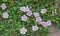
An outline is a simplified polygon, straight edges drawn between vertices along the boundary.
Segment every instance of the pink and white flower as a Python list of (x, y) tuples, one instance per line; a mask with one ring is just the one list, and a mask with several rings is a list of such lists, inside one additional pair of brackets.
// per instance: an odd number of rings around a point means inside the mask
[(4, 12), (2, 17), (4, 18), (8, 18), (9, 16), (10, 15), (6, 12)]
[(36, 20), (36, 22), (41, 22), (42, 21), (41, 17), (37, 17)]
[(39, 13), (35, 12), (34, 13), (33, 15), (36, 17), (39, 17)]
[(22, 21), (26, 21), (28, 17), (25, 15), (24, 14), (21, 18)]
[(50, 26), (52, 25), (50, 24), (52, 24), (50, 20), (46, 21), (48, 22), (42, 21), (41, 24), (43, 27)]
[(35, 31), (37, 31), (38, 30), (38, 26), (36, 25), (34, 26), (32, 26), (32, 30)]
[(22, 27), (20, 30), (21, 35), (22, 34), (26, 34), (27, 30), (25, 27)]
[(52, 25), (51, 20), (48, 20), (47, 22), (47, 26), (51, 26)]
[(3, 3), (1, 6), (3, 11), (5, 8), (6, 10), (6, 4)]
[(48, 11), (44, 8), (45, 9), (41, 9), (41, 13), (43, 14), (47, 12)]
[(48, 26), (46, 25), (48, 24), (44, 21), (43, 20), (40, 24), (44, 27)]
[(20, 10), (24, 12), (27, 12), (31, 10), (27, 7), (23, 6), (19, 8), (21, 9)]
[(30, 11), (26, 13), (26, 15), (31, 16), (32, 15), (32, 11)]

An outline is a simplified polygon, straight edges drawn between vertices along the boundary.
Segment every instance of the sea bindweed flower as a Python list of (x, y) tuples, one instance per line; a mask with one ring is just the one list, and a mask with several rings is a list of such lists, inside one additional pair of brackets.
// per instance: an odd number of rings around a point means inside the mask
[(2, 10), (6, 9), (6, 4), (3, 3), (1, 6)]
[(35, 31), (37, 31), (38, 30), (38, 26), (36, 25), (34, 26), (32, 26), (32, 30)]
[(22, 34), (26, 34), (27, 30), (25, 27), (22, 27), (20, 30), (21, 35)]
[(26, 15), (31, 16), (32, 15), (32, 11), (30, 11), (26, 13)]
[(36, 17), (39, 17), (39, 13), (35, 12), (34, 13), (33, 15)]
[(48, 20), (47, 22), (47, 26), (51, 26), (52, 25), (51, 20)]
[(8, 18), (9, 16), (10, 15), (6, 12), (4, 12), (2, 17), (4, 18)]
[(46, 21), (48, 22), (42, 21), (41, 24), (43, 27), (50, 26), (52, 25), (50, 24), (52, 24), (50, 20)]
[(21, 18), (22, 21), (26, 21), (28, 17), (25, 15), (24, 14)]
[(40, 24), (44, 27), (48, 26), (46, 25), (48, 24), (44, 21), (43, 20)]
[(45, 9), (41, 9), (41, 13), (43, 14), (47, 12), (48, 11), (44, 8)]
[(36, 22), (41, 22), (42, 21), (41, 17), (37, 17), (36, 20)]
[(23, 6), (19, 8), (21, 9), (20, 10), (24, 12), (27, 12), (31, 10), (27, 7)]

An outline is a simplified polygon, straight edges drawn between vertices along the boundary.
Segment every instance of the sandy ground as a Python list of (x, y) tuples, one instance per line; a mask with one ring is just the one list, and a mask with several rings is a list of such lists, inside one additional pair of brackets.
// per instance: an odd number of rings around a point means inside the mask
[(53, 25), (49, 28), (51, 28), (50, 32), (50, 36), (60, 36), (60, 29)]

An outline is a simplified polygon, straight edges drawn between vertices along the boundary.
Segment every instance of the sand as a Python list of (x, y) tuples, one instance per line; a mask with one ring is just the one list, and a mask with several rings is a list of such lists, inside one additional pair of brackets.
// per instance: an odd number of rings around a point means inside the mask
[(49, 28), (51, 28), (50, 32), (50, 36), (60, 36), (60, 29), (53, 25)]

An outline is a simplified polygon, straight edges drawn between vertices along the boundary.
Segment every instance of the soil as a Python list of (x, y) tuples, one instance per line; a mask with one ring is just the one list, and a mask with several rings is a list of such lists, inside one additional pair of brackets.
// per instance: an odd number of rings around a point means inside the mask
[(49, 28), (51, 28), (50, 32), (50, 36), (60, 36), (60, 29), (53, 25)]

